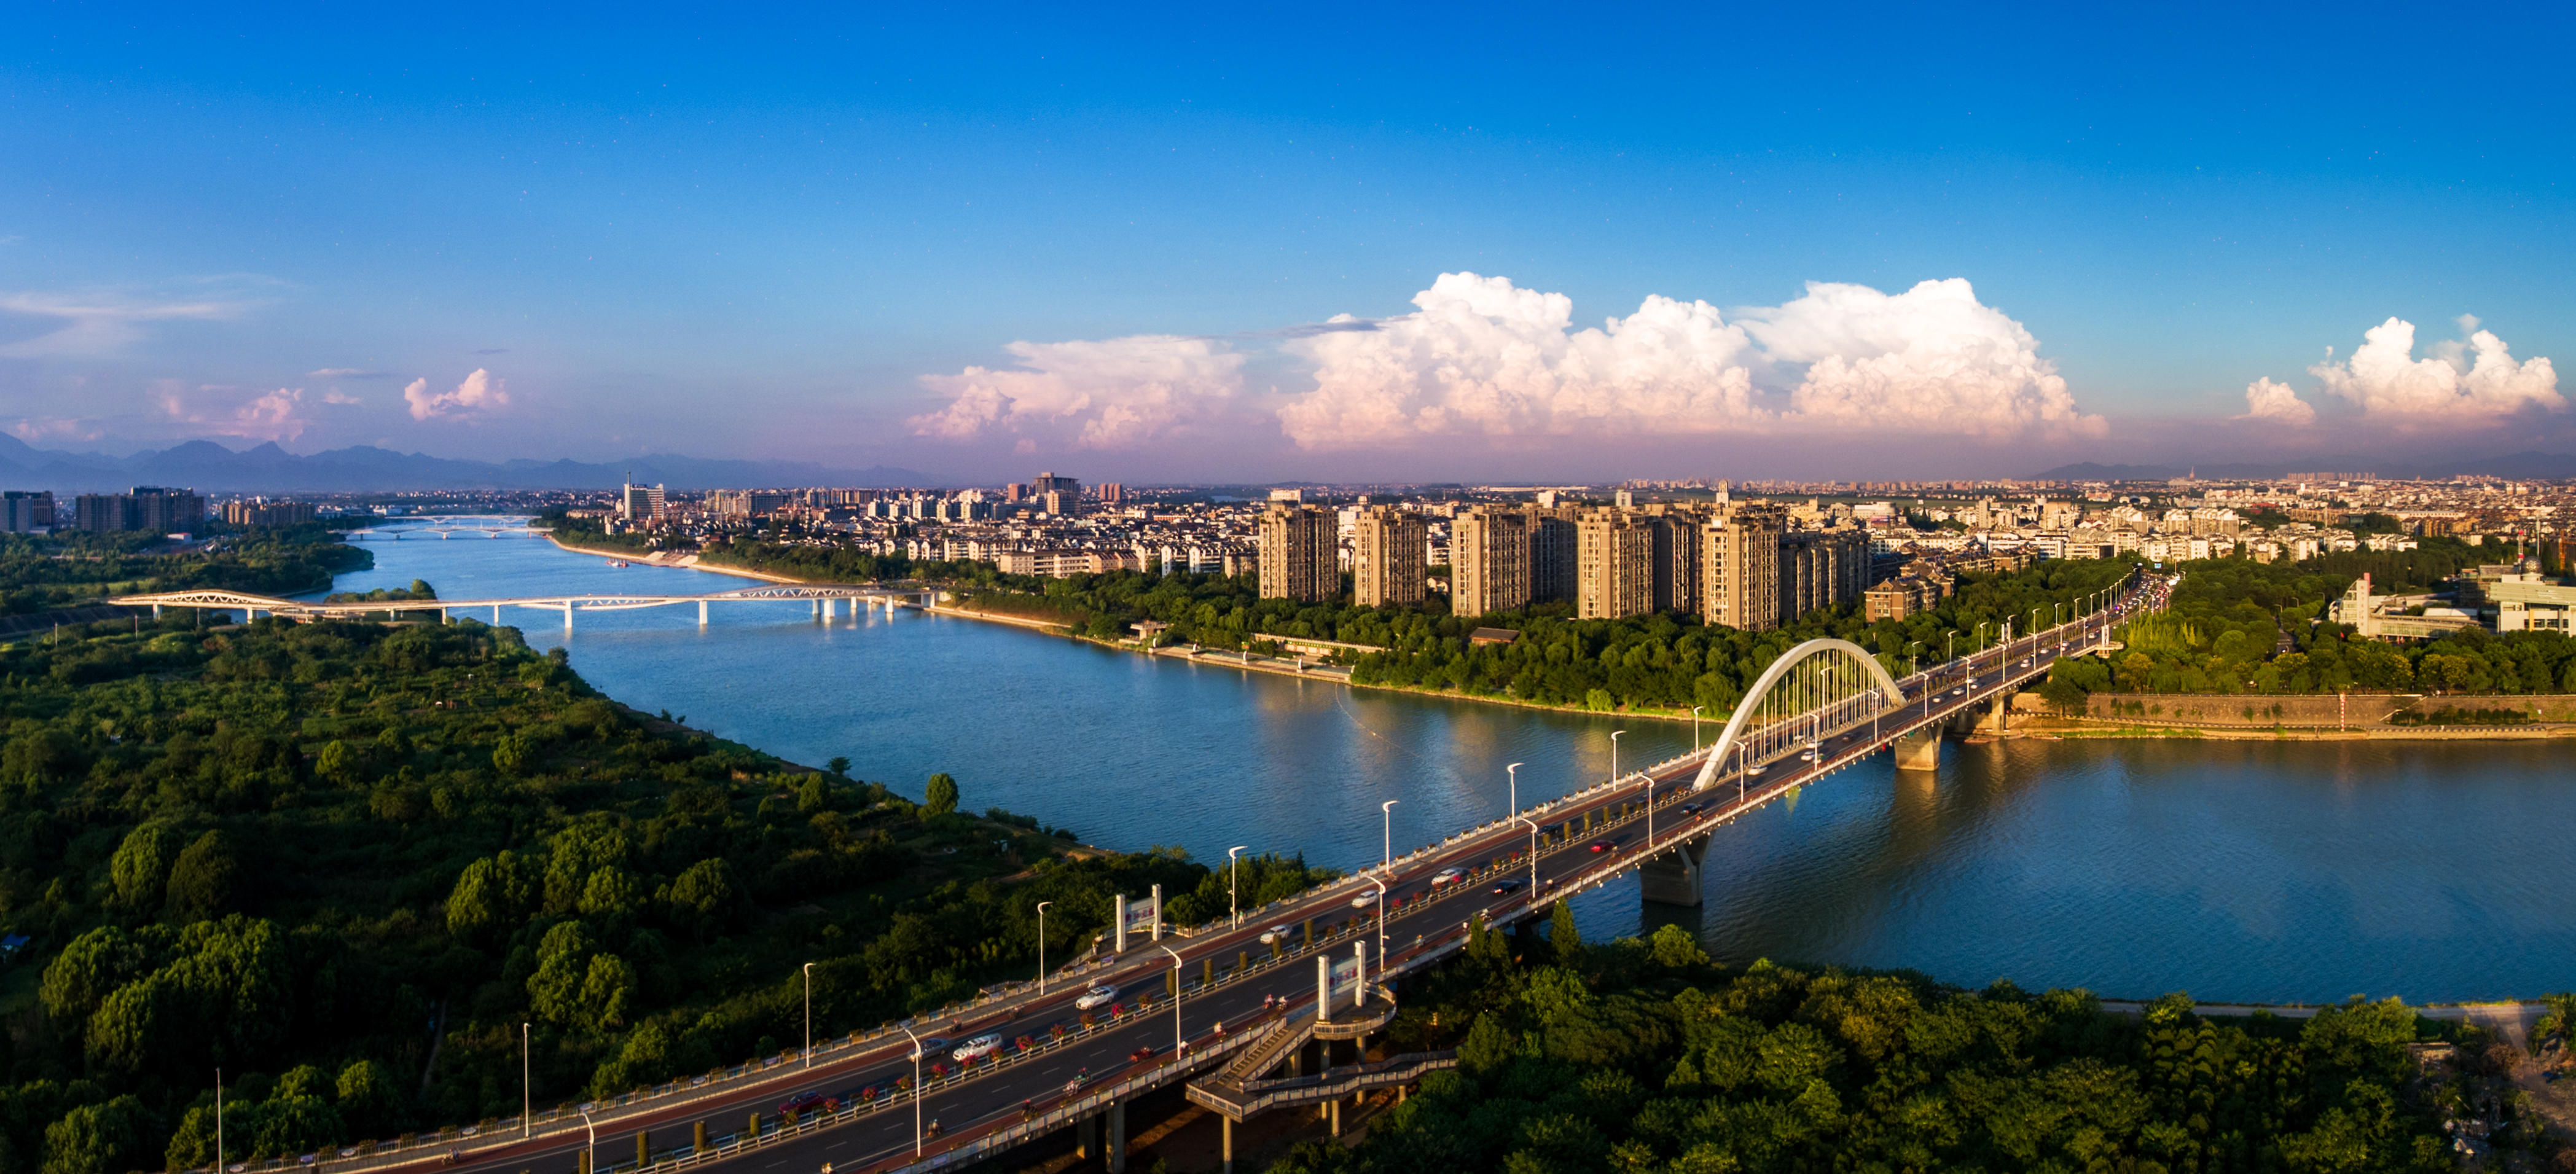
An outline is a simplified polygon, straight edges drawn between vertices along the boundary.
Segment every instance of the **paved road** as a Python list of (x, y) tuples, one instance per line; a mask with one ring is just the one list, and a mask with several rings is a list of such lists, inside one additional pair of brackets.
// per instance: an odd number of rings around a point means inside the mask
[[(1093, 983), (1110, 988), (1122, 1017), (1054, 1051), (938, 1084), (920, 1103), (920, 1120), (943, 1128), (922, 1147), (932, 1154), (1018, 1121), (1025, 1105), (1041, 1114), (1068, 1095), (1077, 1077), (1089, 1088), (1169, 1062), (1176, 1037), (1171, 1002), (1160, 998), (1177, 952), (1186, 982), (1195, 984), (1211, 960), (1220, 978), (1215, 989), (1185, 993), (1179, 1015), (1181, 1032), (1200, 1056), (1215, 1042), (1218, 1023), (1237, 1034), (1277, 1015), (1313, 1014), (1314, 952), (1350, 958), (1352, 940), (1368, 939), (1371, 976), (1449, 951), (1477, 913), (1496, 923), (1531, 916), (1567, 892), (1614, 877), (1662, 851), (1879, 751), (1906, 730), (1974, 711), (2045, 673), (2058, 656), (2084, 649), (2101, 629), (2070, 625), (1946, 664), (1905, 681), (1909, 701), (1845, 729), (1824, 731), (1811, 761), (1794, 745), (1746, 772), (1727, 771), (1706, 791), (1689, 788), (1701, 762), (1688, 758), (1527, 812), (1543, 831), (1532, 869), (1530, 827), (1517, 822), (1492, 826), (1397, 863), (1385, 886), (1357, 877), (1231, 928), (1131, 948), (1113, 967), (917, 1030), (956, 1042), (988, 1032), (1044, 1040), (1057, 1026), (1079, 1027), (1076, 999)], [(741, 1131), (753, 1111), (773, 1118), (785, 1102), (810, 1093), (856, 1100), (860, 1089), (886, 1095), (915, 1068), (899, 1035), (816, 1065), (621, 1121), (597, 1141), (599, 1168), (634, 1161), (636, 1130), (648, 1129), (655, 1151), (688, 1144), (693, 1123), (707, 1120), (711, 1138)], [(914, 1107), (903, 1101), (839, 1125), (748, 1151), (728, 1162), (746, 1169), (874, 1169), (902, 1165), (916, 1147)], [(449, 1170), (459, 1174), (568, 1174), (576, 1168), (579, 1142), (560, 1136), (466, 1152)], [(2165, 581), (2150, 580), (2103, 619), (2162, 604)], [(393, 1169), (441, 1169), (434, 1156)], [(1260, 937), (1286, 925), (1275, 953)], [(1302, 941), (1310, 917), (1320, 940), (1313, 948)], [(1141, 997), (1157, 1000), (1144, 1012), (1129, 1011)], [(1383, 900), (1383, 926), (1371, 921)], [(1239, 958), (1256, 964), (1236, 974)], [(1392, 955), (1380, 959), (1381, 935)]]

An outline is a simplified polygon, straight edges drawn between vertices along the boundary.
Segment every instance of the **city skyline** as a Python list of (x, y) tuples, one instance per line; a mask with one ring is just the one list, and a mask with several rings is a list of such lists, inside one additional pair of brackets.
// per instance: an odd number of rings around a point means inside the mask
[[(2468, 94), (2434, 74), (2372, 76), (2372, 108), (2274, 76), (2287, 45), (2306, 61), (2367, 60), (2381, 24), (2287, 11), (2231, 18), (2231, 36), (1996, 14), (1976, 23), (1876, 10), (1819, 44), (1785, 14), (1659, 15), (1664, 35), (1408, 15), (1367, 42), (1249, 12), (1178, 22), (1027, 13), (968, 39), (944, 16), (595, 29), (578, 14), (421, 28), (362, 13), (259, 19), (164, 8), (123, 25), (78, 12), (39, 12), (0, 64), (15, 100), (0, 136), (24, 181), (0, 196), (0, 428), (42, 449), (128, 453), (200, 438), (307, 453), (367, 444), (458, 459), (618, 461), (641, 454), (899, 467), (952, 483), (998, 483), (1034, 461), (1132, 482), (2030, 476), (2056, 465), (2364, 459), (2397, 466), (2527, 450), (2576, 452), (2576, 430), (2550, 360), (2567, 342), (2561, 97), (2509, 70)], [(2516, 15), (2544, 34), (2564, 13)]]

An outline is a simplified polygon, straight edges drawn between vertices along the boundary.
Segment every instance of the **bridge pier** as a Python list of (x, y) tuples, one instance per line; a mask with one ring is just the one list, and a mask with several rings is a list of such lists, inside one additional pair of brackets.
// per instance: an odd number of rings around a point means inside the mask
[(1107, 1131), (1106, 1145), (1107, 1167), (1109, 1174), (1125, 1174), (1127, 1166), (1127, 1145), (1126, 1106), (1124, 1101), (1113, 1101), (1109, 1108), (1106, 1125)]
[(1982, 731), (1999, 734), (2007, 732), (2009, 706), (2011, 694), (2009, 690), (1999, 690), (1996, 695), (1986, 715), (1979, 720), (1978, 726)]
[(568, 600), (563, 604), (564, 622), (564, 631), (569, 634), (573, 629), (574, 604)]
[(698, 604), (698, 625), (703, 628), (707, 626), (709, 621), (709, 604), (702, 599)]
[(1711, 841), (1711, 836), (1703, 835), (1672, 845), (1668, 850), (1643, 862), (1639, 867), (1641, 899), (1662, 903), (1695, 907), (1702, 904), (1703, 863)]
[(1901, 770), (1937, 770), (1940, 757), (1941, 729), (1936, 723), (1897, 738), (1892, 746), (1896, 767)]
[(493, 607), (493, 626), (497, 627), (501, 625), (502, 617), (502, 605), (496, 603)]

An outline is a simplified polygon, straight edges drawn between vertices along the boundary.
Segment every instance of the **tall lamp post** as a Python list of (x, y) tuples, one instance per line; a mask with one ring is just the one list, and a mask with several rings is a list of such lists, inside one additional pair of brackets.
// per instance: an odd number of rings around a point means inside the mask
[(1693, 706), (1691, 710), (1693, 721), (1694, 747), (1694, 754), (1700, 749), (1700, 716), (1703, 706)]
[(596, 1174), (596, 1135), (595, 1124), (587, 1111), (581, 1111), (580, 1115), (584, 1121), (587, 1134), (587, 1142), (584, 1154), (584, 1166), (585, 1174)]
[(1377, 926), (1380, 949), (1379, 957), (1381, 968), (1385, 967), (1386, 945), (1386, 904), (1389, 893), (1388, 886), (1384, 879), (1377, 877), (1365, 877), (1378, 887), (1377, 916)]
[(811, 1022), (811, 974), (814, 964), (809, 962), (802, 965), (804, 980), (804, 1025), (805, 1041), (802, 1066), (810, 1070), (813, 1053)]
[(1384, 840), (1382, 868), (1391, 871), (1391, 809), (1401, 801), (1389, 800), (1382, 803), (1382, 816), (1384, 820)]
[(529, 1023), (522, 1022), (523, 1086), (522, 1139), (532, 1137), (532, 1087), (530, 1082)]
[(1529, 886), (1531, 890), (1529, 901), (1531, 908), (1535, 908), (1538, 897), (1538, 871), (1539, 825), (1527, 817), (1515, 814), (1514, 818), (1530, 827), (1531, 833), (1529, 857), (1530, 863), (1530, 879)]
[(1046, 970), (1044, 963), (1044, 910), (1052, 904), (1052, 901), (1041, 901), (1036, 905), (1037, 925), (1037, 956), (1038, 960), (1037, 979), (1038, 994), (1043, 995)]
[(1175, 1037), (1174, 1062), (1176, 1066), (1180, 1063), (1185, 1046), (1181, 1014), (1182, 994), (1182, 957), (1172, 946), (1157, 943), (1158, 947), (1163, 949), (1173, 958), (1173, 1001)]
[(222, 1091), (221, 1069), (216, 1068), (216, 1096), (215, 1103), (217, 1132), (214, 1174), (226, 1174), (223, 1158)]
[(1611, 732), (1610, 780), (1614, 785), (1620, 776), (1617, 770), (1618, 740), (1625, 731), (1620, 730)]
[(1517, 815), (1520, 809), (1517, 803), (1516, 774), (1518, 767), (1525, 764), (1516, 762), (1507, 765), (1507, 771), (1511, 811)]
[(1238, 858), (1241, 851), (1245, 850), (1248, 846), (1238, 845), (1229, 849), (1229, 882), (1230, 928), (1240, 926), (1238, 893), (1239, 865)]
[(898, 1029), (903, 1031), (911, 1041), (910, 1057), (913, 1068), (913, 1075), (911, 1092), (915, 1110), (916, 1140), (916, 1158), (924, 1153), (922, 1113), (921, 1103), (924, 1091), (921, 1079), (921, 1065), (923, 1054), (920, 1038), (908, 1027), (898, 1024)]

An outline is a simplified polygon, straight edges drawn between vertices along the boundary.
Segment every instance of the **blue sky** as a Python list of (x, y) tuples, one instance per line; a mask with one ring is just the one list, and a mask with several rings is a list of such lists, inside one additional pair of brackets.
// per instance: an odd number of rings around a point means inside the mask
[(363, 442), (461, 457), (776, 456), (995, 479), (1047, 468), (1136, 481), (1298, 477), (1913, 476), (2027, 473), (2054, 463), (2576, 449), (2550, 357), (2570, 351), (2569, 118), (2548, 49), (2568, 34), (2567, 9), (1937, 9), (1159, 8), (770, 9), (262, 9), (51, 4), (15, 8), (0, 67), (0, 425), (41, 446), (125, 451), (200, 436), (307, 451)]

